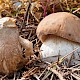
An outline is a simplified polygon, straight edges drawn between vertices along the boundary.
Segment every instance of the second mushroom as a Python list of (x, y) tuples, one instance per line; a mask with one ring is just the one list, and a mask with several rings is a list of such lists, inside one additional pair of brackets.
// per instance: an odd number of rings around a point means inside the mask
[(59, 13), (54, 13), (49, 15), (42, 20), (39, 24), (37, 30), (37, 35), (38, 37), (41, 41), (43, 43), (40, 49), (42, 50), (41, 53), (42, 58), (46, 58), (52, 56), (57, 56), (58, 54), (62, 56), (64, 56), (72, 51), (76, 48), (80, 47), (80, 19), (76, 16), (70, 13), (66, 12), (57, 12)]

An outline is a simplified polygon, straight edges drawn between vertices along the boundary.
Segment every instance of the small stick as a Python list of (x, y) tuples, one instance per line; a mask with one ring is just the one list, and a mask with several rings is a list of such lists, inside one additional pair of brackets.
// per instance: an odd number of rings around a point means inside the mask
[(37, 72), (38, 68), (39, 67), (34, 67), (36, 68), (31, 68), (30, 70), (25, 73), (26, 74), (21, 77), (24, 78), (31, 76), (30, 75), (36, 74), (34, 73)]
[(2, 77), (1, 76), (0, 80), (6, 79), (5, 78), (9, 75), (6, 75)]
[(74, 68), (80, 66), (80, 64), (78, 64), (76, 65), (69, 68)]
[(36, 74), (32, 75), (38, 80), (40, 80), (38, 76)]
[(80, 8), (79, 8), (76, 10), (72, 12), (75, 13), (79, 11), (80, 11)]
[(80, 77), (77, 76), (73, 74), (70, 75), (73, 76), (75, 79), (80, 80)]
[(12, 80), (16, 80), (16, 72), (14, 72), (14, 79)]
[(28, 12), (29, 12), (32, 0), (29, 0), (29, 2), (28, 6), (26, 10), (26, 14), (25, 12), (24, 17), (22, 28), (23, 27), (25, 26), (25, 21), (27, 20)]
[(48, 75), (49, 77), (52, 73), (52, 71), (47, 71), (45, 75), (42, 79), (42, 80), (46, 80), (47, 77), (48, 79)]
[(52, 74), (50, 80), (53, 80), (54, 74)]
[(29, 34), (28, 39), (30, 39), (32, 33), (32, 29)]
[(41, 74), (39, 77), (39, 78), (44, 74), (47, 69), (47, 67)]
[(61, 74), (56, 70), (52, 68), (50, 68), (50, 72), (51, 71), (58, 76), (60, 80), (65, 80)]
[(72, 72), (76, 71), (80, 71), (80, 69), (76, 68), (61, 68), (64, 70), (72, 70)]

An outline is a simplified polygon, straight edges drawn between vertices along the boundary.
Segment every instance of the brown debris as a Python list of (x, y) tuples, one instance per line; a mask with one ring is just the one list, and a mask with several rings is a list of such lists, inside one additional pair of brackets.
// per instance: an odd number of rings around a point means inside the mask
[[(71, 66), (70, 65), (70, 61), (66, 61), (66, 57), (72, 54), (73, 53), (69, 53), (69, 54), (64, 56), (63, 58), (59, 60), (59, 62), (57, 61), (52, 63), (48, 62), (45, 62), (41, 60), (39, 56), (37, 58), (35, 55), (30, 57), (28, 60), (28, 61), (24, 67), (15, 73), (14, 72), (14, 76), (9, 75), (5, 75), (5, 76), (0, 75), (0, 80), (61, 80), (59, 79), (64, 80), (76, 80), (74, 79), (79, 80), (80, 78), (80, 54), (78, 51), (79, 55), (78, 54), (79, 58), (78, 60), (78, 57), (76, 61), (74, 58), (75, 62), (79, 62), (78, 63)], [(32, 3), (30, 4), (34, 4), (33, 5), (29, 11), (28, 11), (28, 15), (26, 16), (25, 17), (27, 17), (27, 20), (25, 20), (25, 25), (23, 25), (24, 18), (24, 14), (27, 13), (24, 11), (27, 11), (26, 9), (28, 6), (27, 2), (30, 0), (1, 0), (0, 5), (0, 17), (2, 17), (9, 16), (17, 19), (17, 23), (16, 23), (18, 27), (19, 31), (19, 35), (26, 39), (30, 40), (33, 44), (34, 52), (34, 54), (38, 55), (40, 52), (40, 47), (42, 43), (39, 40), (36, 35), (36, 30), (37, 26), (41, 19), (45, 18), (44, 17), (43, 14), (44, 14), (43, 10), (44, 11), (41, 4), (41, 0), (36, 0), (32, 0)], [(49, 2), (46, 10), (46, 15), (56, 12), (62, 11), (66, 11), (72, 13), (73, 13), (79, 17), (80, 17), (80, 10), (79, 12), (80, 4), (80, 0), (59, 0), (61, 1), (55, 0), (42, 0), (43, 1), (50, 1), (50, 4)], [(22, 3), (21, 5), (15, 7), (12, 5), (18, 2), (18, 1)], [(23, 52), (24, 53), (25, 53), (24, 48), (22, 48)], [(70, 56), (71, 60), (74, 60), (71, 58)], [(7, 4), (7, 8), (6, 6)], [(75, 51), (77, 51), (76, 49)], [(72, 52), (74, 52), (73, 50)]]

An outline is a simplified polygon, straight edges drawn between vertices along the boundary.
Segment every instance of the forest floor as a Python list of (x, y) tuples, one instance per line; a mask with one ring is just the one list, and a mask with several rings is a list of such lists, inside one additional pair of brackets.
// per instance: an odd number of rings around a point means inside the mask
[[(43, 18), (52, 13), (61, 12), (69, 12), (79, 17), (80, 19), (80, 0), (31, 0), (33, 1), (29, 0), (30, 1), (26, 0), (0, 0), (0, 17), (2, 17), (9, 16), (17, 19), (17, 21), (16, 23), (18, 27), (20, 35), (24, 38), (29, 40), (33, 43), (34, 55), (29, 58), (29, 62), (25, 64), (25, 66), (20, 70), (15, 73), (11, 77), (10, 75), (6, 75), (4, 76), (0, 75), (1, 79), (0, 80), (80, 80), (80, 53), (78, 53), (78, 58), (74, 59), (75, 62), (74, 65), (70, 65), (70, 64), (73, 59), (72, 60), (73, 54), (75, 51), (76, 53), (78, 49), (73, 50), (71, 53), (69, 53), (62, 58), (54, 62), (50, 62), (44, 61), (40, 58), (39, 53), (40, 55), (40, 46), (43, 44), (39, 40), (36, 34), (36, 30), (39, 23)], [(65, 59), (69, 56), (70, 56), (70, 59), (68, 60)], [(3, 5), (4, 7), (4, 9), (3, 10)], [(5, 7), (4, 4), (5, 4), (6, 4)]]

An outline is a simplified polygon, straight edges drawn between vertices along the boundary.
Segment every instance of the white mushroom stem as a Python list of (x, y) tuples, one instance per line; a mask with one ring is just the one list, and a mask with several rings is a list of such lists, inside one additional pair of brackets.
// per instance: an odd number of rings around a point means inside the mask
[(59, 54), (62, 56), (64, 56), (72, 51), (76, 48), (80, 47), (80, 44), (78, 43), (73, 42), (65, 39), (64, 38), (56, 37), (52, 37), (54, 38), (50, 38), (46, 39), (46, 40), (42, 45), (40, 49), (42, 51), (41, 54), (42, 58), (45, 58), (58, 55)]

